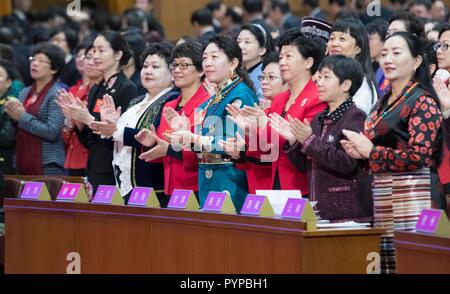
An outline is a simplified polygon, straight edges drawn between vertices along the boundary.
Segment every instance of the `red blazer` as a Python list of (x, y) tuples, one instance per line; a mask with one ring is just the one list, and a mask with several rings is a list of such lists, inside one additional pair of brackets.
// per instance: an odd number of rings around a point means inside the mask
[(272, 165), (261, 165), (246, 161), (244, 168), (246, 172), (248, 185), (248, 189), (250, 194), (255, 194), (257, 190), (272, 190), (273, 186), (272, 179)]
[[(162, 158), (164, 169), (164, 177), (165, 195), (171, 195), (174, 189), (182, 189), (198, 191), (198, 160), (196, 154), (190, 150), (183, 150), (182, 153), (183, 158), (180, 160), (171, 156), (166, 156)], [(189, 119), (191, 124), (191, 131), (194, 132), (194, 123), (195, 109), (208, 100), (210, 96), (204, 88), (201, 86), (194, 95), (193, 95), (181, 110)], [(164, 109), (162, 112), (161, 122), (157, 132), (160, 138), (164, 138), (163, 133), (171, 129), (166, 119)], [(175, 109), (176, 109), (182, 98), (181, 94), (177, 99), (167, 102), (163, 108), (169, 107)]]
[[(73, 129), (69, 130), (63, 127), (62, 135), (64, 142), (66, 146), (66, 157), (64, 165), (64, 168), (69, 169), (85, 169), (87, 164), (88, 150), (82, 145)], [(82, 82), (80, 79), (77, 84), (71, 87), (68, 91), (76, 97), (87, 104), (88, 95), (90, 87), (82, 87)]]
[[(271, 173), (270, 188), (273, 188), (277, 169), (282, 190), (301, 190), (303, 196), (308, 194), (307, 175), (298, 171), (298, 170), (288, 158), (283, 149), (286, 141), (280, 134), (278, 142), (271, 142), (271, 134), (273, 130), (269, 126), (261, 132), (267, 132), (267, 141), (273, 144), (273, 148), (278, 148), (278, 157), (274, 158), (271, 168)], [(310, 122), (314, 116), (322, 111), (326, 108), (326, 104), (320, 101), (317, 87), (311, 78), (303, 90), (299, 95), (286, 113), (285, 118), (289, 115), (302, 121), (306, 119)], [(282, 114), (290, 95), (290, 89), (274, 97), (271, 107), (265, 112), (269, 114), (272, 113)], [(263, 152), (259, 151), (255, 152), (247, 152), (247, 156), (257, 157), (261, 158)], [(257, 178), (255, 183), (249, 184), (249, 188), (252, 184), (258, 188), (267, 186)], [(249, 181), (254, 179), (249, 178)]]

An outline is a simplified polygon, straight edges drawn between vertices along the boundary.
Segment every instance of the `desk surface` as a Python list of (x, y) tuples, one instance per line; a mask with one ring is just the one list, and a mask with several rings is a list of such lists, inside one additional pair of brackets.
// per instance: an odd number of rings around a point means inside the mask
[(450, 274), (450, 238), (438, 237), (421, 233), (411, 232), (396, 232), (394, 237), (397, 253), (397, 261), (398, 273), (409, 274), (419, 274), (423, 273), (436, 274)]
[(65, 273), (68, 262), (66, 258), (68, 253), (75, 252), (81, 254), (81, 273), (365, 273), (369, 263), (366, 259), (369, 253), (379, 251), (379, 241), (382, 230), (369, 228), (355, 229), (334, 229), (307, 231), (302, 221), (214, 213), (122, 206), (5, 199), (6, 227), (6, 273)]

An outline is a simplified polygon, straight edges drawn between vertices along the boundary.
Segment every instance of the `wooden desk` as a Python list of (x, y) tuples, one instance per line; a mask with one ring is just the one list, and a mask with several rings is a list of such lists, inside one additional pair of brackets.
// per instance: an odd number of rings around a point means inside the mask
[(6, 229), (6, 273), (65, 273), (68, 263), (65, 258), (69, 252), (78, 252), (81, 257), (81, 273), (294, 273), (366, 273), (368, 252), (379, 252), (380, 229), (329, 230), (305, 231), (305, 224), (299, 221), (174, 210), (72, 203), (30, 201), (15, 199), (5, 199)]
[(395, 232), (394, 240), (397, 252), (397, 272), (401, 274), (450, 274), (450, 238), (437, 237), (413, 232)]

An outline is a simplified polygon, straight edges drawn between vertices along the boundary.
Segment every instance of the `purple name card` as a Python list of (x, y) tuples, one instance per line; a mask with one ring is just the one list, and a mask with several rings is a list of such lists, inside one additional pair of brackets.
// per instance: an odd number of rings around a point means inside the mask
[(104, 185), (100, 185), (98, 188), (96, 193), (92, 202), (95, 203), (102, 203), (109, 204), (112, 202), (116, 188), (115, 186)]
[(416, 224), (416, 231), (418, 232), (431, 233), (435, 233), (438, 227), (439, 221), (441, 217), (442, 213), (443, 212), (439, 210), (427, 209), (423, 209), (419, 218)]
[(130, 198), (128, 202), (128, 205), (146, 206), (149, 196), (150, 197), (152, 190), (152, 188), (142, 187), (135, 187), (132, 192)]
[(307, 199), (303, 198), (288, 198), (284, 209), (282, 213), (282, 217), (289, 218), (301, 219), (305, 206), (307, 202)]
[(57, 200), (70, 201), (75, 201), (76, 198), (81, 188), (81, 184), (73, 183), (65, 183), (67, 184), (63, 184), (57, 197)]
[(223, 204), (228, 193), (224, 192), (210, 192), (205, 202), (203, 209), (209, 211), (221, 212)]
[(262, 207), (266, 198), (264, 197), (266, 196), (255, 195), (249, 194), (247, 197), (241, 210), (241, 214), (258, 215), (259, 215)]
[(168, 205), (169, 208), (186, 208), (189, 198), (189, 197), (193, 192), (190, 190), (174, 190), (171, 197), (170, 198)]
[(40, 182), (27, 182), (24, 187), (21, 194), (21, 199), (39, 199), (44, 183)]

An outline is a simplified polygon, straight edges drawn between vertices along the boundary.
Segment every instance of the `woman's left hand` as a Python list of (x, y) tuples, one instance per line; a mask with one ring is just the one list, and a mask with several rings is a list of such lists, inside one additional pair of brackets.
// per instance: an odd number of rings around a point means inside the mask
[(347, 130), (343, 130), (343, 133), (351, 144), (351, 147), (359, 153), (363, 159), (368, 159), (372, 150), (374, 146), (374, 145), (366, 136), (361, 133), (357, 133), (353, 131)]
[(21, 102), (17, 100), (8, 100), (4, 105), (5, 112), (10, 116), (12, 120), (16, 122), (20, 120), (21, 116), (26, 112), (25, 108)]
[(141, 160), (145, 160), (147, 162), (155, 160), (162, 157), (166, 156), (169, 147), (169, 143), (163, 139), (159, 138), (153, 125), (152, 124), (150, 131), (150, 136), (152, 136), (156, 143), (156, 144), (153, 148), (146, 152), (141, 154), (139, 157)]
[(103, 104), (100, 111), (101, 120), (105, 122), (116, 123), (119, 119), (121, 115), (121, 109), (120, 105), (116, 110), (115, 104), (113, 98), (109, 95), (104, 95), (103, 98)]
[(95, 134), (104, 136), (109, 137), (113, 136), (114, 132), (118, 131), (117, 130), (116, 123), (111, 122), (107, 122), (93, 121), (89, 125)]

